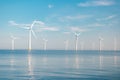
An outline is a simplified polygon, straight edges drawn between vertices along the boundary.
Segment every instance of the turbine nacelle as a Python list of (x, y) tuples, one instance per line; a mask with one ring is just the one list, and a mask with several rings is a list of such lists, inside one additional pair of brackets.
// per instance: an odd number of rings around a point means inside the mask
[(10, 36), (12, 40), (18, 39), (18, 37), (15, 37), (12, 35)]
[(100, 36), (99, 36), (99, 40), (105, 40)]
[(80, 35), (80, 31), (79, 33), (75, 32), (74, 31), (74, 35), (78, 37)]
[(46, 39), (42, 39), (46, 42), (49, 40)]

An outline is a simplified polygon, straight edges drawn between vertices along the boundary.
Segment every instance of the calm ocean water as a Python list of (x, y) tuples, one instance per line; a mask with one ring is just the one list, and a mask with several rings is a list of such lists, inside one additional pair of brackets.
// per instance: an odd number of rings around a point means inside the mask
[(53, 50), (41, 51), (43, 50), (34, 50), (30, 52), (29, 52), (25, 50), (17, 50), (13, 51), (7, 50), (0, 50), (0, 80), (120, 80), (120, 51), (115, 52), (113, 51), (100, 51), (102, 52), (96, 51), (77, 51), (79, 52), (71, 51)]

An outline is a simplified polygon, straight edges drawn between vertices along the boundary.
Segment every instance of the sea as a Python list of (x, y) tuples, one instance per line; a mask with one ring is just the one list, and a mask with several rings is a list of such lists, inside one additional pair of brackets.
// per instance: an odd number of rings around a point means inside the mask
[(120, 51), (99, 51), (85, 50), (81, 51), (67, 50), (34, 50), (30, 51), (24, 50), (0, 50), (0, 80), (120, 80)]

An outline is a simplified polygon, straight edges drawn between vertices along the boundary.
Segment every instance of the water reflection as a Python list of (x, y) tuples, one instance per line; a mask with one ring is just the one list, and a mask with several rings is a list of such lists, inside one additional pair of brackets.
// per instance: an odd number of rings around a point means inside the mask
[(67, 69), (69, 66), (69, 56), (67, 55), (69, 55), (67, 51), (65, 51), (65, 64)]
[(44, 62), (42, 62), (45, 68), (46, 67), (47, 67), (48, 62), (47, 64), (48, 60), (46, 52), (45, 54), (46, 50), (45, 52), (44, 50), (43, 54), (42, 58), (43, 56), (42, 61)]
[(34, 75), (33, 71), (32, 58), (31, 52), (28, 52), (28, 76), (30, 76), (29, 80), (34, 80)]
[[(79, 80), (81, 77), (84, 78), (88, 77), (92, 77), (96, 76), (95, 79), (97, 79), (96, 77), (107, 75), (105, 77), (113, 73), (117, 74), (119, 72), (120, 66), (120, 55), (119, 57), (118, 53), (101, 52), (95, 52), (89, 53), (91, 52), (85, 52), (79, 51), (75, 53), (71, 53), (68, 51), (62, 52), (66, 54), (61, 54), (57, 53), (57, 54), (52, 53), (50, 54), (46, 51), (41, 54), (43, 55), (34, 53), (29, 52), (26, 56), (26, 54), (19, 55), (14, 53), (15, 54), (11, 53), (9, 70), (11, 66), (11, 70), (12, 74), (11, 73), (12, 79), (16, 77), (16, 76), (20, 76), (20, 78), (24, 78), (23, 76), (25, 75), (26, 80), (34, 80), (39, 79), (37, 80), (44, 78), (44, 80), (57, 78), (57, 79), (54, 80), (58, 80), (58, 78), (58, 77), (63, 78), (63, 76), (65, 76), (64, 80), (66, 80), (66, 77), (68, 77), (68, 80), (71, 76), (73, 77), (74, 75), (74, 78)], [(22, 56), (25, 60), (19, 60)], [(29, 71), (27, 72), (27, 76), (26, 78), (26, 73), (24, 73), (24, 71)], [(117, 76), (113, 74), (113, 78), (115, 76)], [(99, 80), (104, 80), (102, 79), (101, 79)], [(26, 58), (27, 55), (27, 59)], [(22, 61), (22, 65), (21, 63)], [(15, 65), (16, 63), (16, 67)], [(27, 67), (26, 65), (27, 63)], [(24, 64), (23, 62), (24, 61)], [(15, 69), (17, 70), (14, 70)]]
[(43, 56), (43, 64), (46, 65), (47, 65), (47, 60), (48, 62), (47, 56)]
[(115, 52), (114, 55), (114, 64), (117, 68), (117, 56)]
[(99, 57), (99, 68), (102, 69), (103, 65), (102, 67), (103, 61), (103, 56), (101, 54)]
[(11, 70), (14, 70), (14, 62), (15, 64), (14, 56), (14, 52), (11, 53), (10, 65)]
[(76, 69), (79, 69), (80, 65), (79, 67), (79, 56), (77, 54), (75, 58), (75, 63)]
[(80, 65), (79, 67), (79, 55), (77, 51), (76, 50), (75, 59), (75, 68), (78, 69), (79, 69)]
[(92, 56), (92, 64), (95, 64), (95, 56)]

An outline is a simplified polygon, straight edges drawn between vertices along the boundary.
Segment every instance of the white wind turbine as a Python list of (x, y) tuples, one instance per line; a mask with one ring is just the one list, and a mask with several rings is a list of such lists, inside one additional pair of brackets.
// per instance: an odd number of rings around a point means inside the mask
[(100, 35), (99, 38), (99, 51), (103, 50), (102, 49), (101, 46), (102, 48), (102, 41), (103, 39)]
[(19, 38), (12, 36), (14, 35), (11, 35), (12, 43), (12, 50), (14, 50), (15, 44), (15, 40)]
[(47, 39), (43, 39), (44, 41), (44, 50), (48, 49), (47, 48), (47, 44), (48, 40)]
[(32, 33), (35, 38), (36, 38), (35, 32), (33, 31), (33, 27), (36, 23), (41, 24), (45, 24), (39, 21), (33, 21), (33, 23), (29, 26), (25, 27), (21, 27), (28, 30), (29, 30), (29, 34), (28, 45), (28, 50), (29, 50), (33, 49), (31, 47), (31, 43)]
[(75, 39), (75, 49), (77, 52), (78, 46), (78, 38), (80, 34), (81, 33), (77, 33), (75, 32), (74, 34), (76, 38)]
[(67, 40), (63, 43), (65, 43), (65, 50), (68, 50), (69, 41)]

